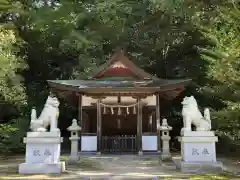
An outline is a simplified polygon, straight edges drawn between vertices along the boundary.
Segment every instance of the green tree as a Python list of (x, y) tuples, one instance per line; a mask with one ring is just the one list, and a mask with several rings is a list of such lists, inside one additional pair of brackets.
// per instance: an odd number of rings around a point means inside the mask
[[(191, 18), (185, 12), (180, 13), (173, 8), (169, 10), (167, 4), (157, 5), (155, 1), (132, 1), (114, 0), (107, 3), (104, 1), (80, 1), (64, 0), (57, 3), (48, 5), (44, 4), (32, 4), (30, 10), (30, 15), (26, 22), (19, 24), (20, 34), (26, 43), (23, 49), (29, 69), (24, 74), (29, 106), (33, 104), (39, 107), (40, 112), (48, 92), (46, 80), (51, 79), (81, 79), (85, 78), (101, 64), (109, 58), (115, 48), (119, 46), (124, 47), (130, 57), (138, 66), (142, 67), (147, 71), (163, 78), (179, 78), (190, 77), (197, 81), (201, 78), (204, 73), (204, 63), (200, 58), (195, 46), (204, 43), (201, 39), (201, 35), (196, 29), (191, 22)], [(61, 116), (69, 116), (62, 119), (70, 119), (74, 115), (65, 112), (66, 107), (61, 109)], [(165, 111), (169, 111), (173, 108), (171, 106)]]
[(21, 75), (22, 71), (27, 68), (24, 58), (20, 56), (20, 48), (23, 42), (19, 36), (16, 26), (14, 24), (18, 18), (23, 12), (21, 8), (21, 1), (0, 0), (0, 10), (1, 8), (0, 17), (0, 61), (0, 88), (1, 114), (0, 119), (4, 118), (6, 114), (14, 114), (12, 110), (14, 109), (18, 109), (22, 106), (26, 106), (26, 99), (27, 101), (25, 89), (23, 82), (24, 80)]
[[(213, 118), (215, 120), (217, 131), (222, 138), (222, 139), (234, 144), (240, 147), (240, 77), (240, 39), (239, 35), (240, 31), (240, 5), (231, 1), (226, 1), (225, 3), (217, 6), (216, 11), (216, 16), (212, 16), (210, 23), (200, 26), (204, 35), (212, 44), (205, 48), (199, 48), (202, 58), (209, 62), (208, 71), (207, 76), (210, 81), (203, 89), (204, 93), (219, 99), (221, 100), (225, 107), (220, 110), (216, 110), (214, 113)], [(230, 149), (232, 152), (237, 152), (235, 145)]]
[(1, 64), (0, 69), (0, 87), (1, 101), (5, 101), (9, 103), (17, 104), (22, 105), (26, 104), (26, 98), (25, 89), (22, 83), (21, 84), (22, 77), (17, 73), (20, 73), (25, 67), (23, 59), (17, 56), (17, 48), (13, 46), (17, 43), (17, 39), (13, 30), (6, 29), (2, 28), (3, 29), (0, 29), (0, 63)]
[(27, 68), (24, 58), (20, 56), (20, 49), (22, 42), (18, 34), (16, 26), (14, 26), (14, 22), (20, 14), (21, 10), (19, 1), (5, 1), (1, 0), (0, 3), (0, 10), (1, 8), (0, 17), (1, 22), (0, 27), (0, 121), (5, 124), (0, 124), (0, 151), (6, 153), (15, 151), (20, 152), (23, 148), (22, 137), (23, 137), (28, 127), (28, 122), (24, 117), (24, 109), (27, 105), (27, 100), (26, 89), (24, 86), (24, 79), (21, 75), (22, 71)]

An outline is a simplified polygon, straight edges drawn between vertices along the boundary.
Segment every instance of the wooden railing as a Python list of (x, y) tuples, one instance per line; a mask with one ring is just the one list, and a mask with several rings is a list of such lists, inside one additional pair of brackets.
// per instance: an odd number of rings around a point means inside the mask
[(137, 152), (137, 148), (136, 143), (137, 143), (136, 138), (137, 140), (136, 135), (124, 135), (120, 136), (102, 136), (102, 150), (100, 150), (104, 153), (121, 153), (126, 152), (133, 153)]

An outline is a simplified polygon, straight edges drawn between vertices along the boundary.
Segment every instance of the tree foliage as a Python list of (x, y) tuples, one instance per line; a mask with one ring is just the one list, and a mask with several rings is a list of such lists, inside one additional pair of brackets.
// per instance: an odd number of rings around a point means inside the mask
[(239, 19), (240, 11), (240, 5), (231, 1), (230, 2), (226, 1), (224, 4), (220, 5), (216, 8), (217, 16), (212, 17), (210, 24), (201, 27), (202, 31), (206, 38), (213, 42), (213, 46), (209, 46), (205, 49), (200, 49), (201, 54), (203, 59), (207, 60), (209, 62), (207, 78), (213, 80), (205, 89), (206, 93), (208, 93), (220, 99), (225, 106), (224, 108), (215, 112), (213, 116), (217, 122), (217, 128), (220, 134), (228, 137), (231, 140), (229, 141), (239, 145), (240, 133), (240, 78), (240, 55), (239, 51), (240, 45), (239, 37), (240, 29), (240, 17)]
[[(53, 0), (47, 1), (0, 0), (0, 22), (3, 26), (0, 30), (0, 78), (0, 99), (4, 104), (17, 109), (27, 104), (27, 110), (36, 105), (38, 112), (42, 109), (43, 104), (48, 93), (47, 79), (80, 79), (85, 78), (101, 64), (108, 59), (116, 47), (123, 47), (133, 61), (145, 70), (162, 78), (193, 78), (193, 83), (183, 94), (194, 94), (197, 98), (201, 107), (209, 105), (214, 112), (213, 116), (215, 128), (234, 142), (239, 138), (239, 103), (240, 95), (239, 68), (240, 64), (239, 57), (239, 5), (231, 1), (213, 0), (208, 1), (202, 0), (164, 0), (160, 1), (132, 0), (127, 1), (119, 0), (114, 0), (107, 2), (102, 0), (94, 1)], [(173, 102), (165, 102), (161, 114), (169, 119), (173, 126), (177, 128), (181, 122), (179, 97)], [(69, 123), (76, 111), (63, 101), (61, 109), (60, 124)], [(28, 120), (21, 120), (6, 125), (21, 127)], [(11, 116), (2, 116), (10, 120), (16, 118), (11, 111)], [(22, 110), (17, 113), (18, 117), (23, 117)], [(176, 129), (176, 136), (180, 129)]]
[(0, 2), (0, 11), (1, 9), (0, 18), (1, 22), (0, 27), (0, 123), (7, 122), (6, 124), (0, 124), (0, 146), (1, 152), (7, 153), (14, 152), (18, 152), (24, 149), (22, 138), (28, 128), (28, 121), (24, 117), (24, 109), (27, 105), (27, 98), (26, 89), (24, 85), (24, 79), (21, 75), (22, 71), (28, 67), (23, 56), (20, 56), (20, 50), (22, 43), (22, 41), (14, 25), (15, 17), (20, 14), (21, 11), (18, 6), (20, 5), (18, 1), (15, 2), (2, 0)]
[(17, 40), (14, 31), (5, 29), (0, 29), (0, 64), (1, 62), (0, 69), (0, 87), (1, 101), (7, 102), (20, 105), (21, 104), (26, 104), (26, 98), (25, 89), (22, 83), (21, 82), (22, 78), (21, 77), (18, 73), (20, 73), (25, 67), (24, 62), (22, 58), (16, 55), (17, 48), (13, 46), (17, 43)]

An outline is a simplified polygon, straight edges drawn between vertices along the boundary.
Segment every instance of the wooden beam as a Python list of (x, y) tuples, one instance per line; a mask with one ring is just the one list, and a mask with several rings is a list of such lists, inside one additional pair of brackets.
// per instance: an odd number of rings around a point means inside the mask
[(52, 88), (50, 88), (50, 92), (52, 92), (52, 93), (60, 96), (61, 97), (72, 95), (75, 94), (71, 91), (65, 90), (59, 90)]
[(89, 96), (93, 98), (97, 99), (101, 97), (102, 98), (103, 96), (103, 98), (107, 96), (128, 96), (135, 97), (137, 99), (138, 97), (145, 98), (148, 96), (155, 94), (153, 93), (134, 92), (124, 92), (118, 91), (120, 92), (111, 92), (95, 93), (86, 93), (85, 95)]
[(77, 98), (78, 96), (78, 115), (79, 125), (81, 128), (82, 124), (82, 95), (78, 95)]

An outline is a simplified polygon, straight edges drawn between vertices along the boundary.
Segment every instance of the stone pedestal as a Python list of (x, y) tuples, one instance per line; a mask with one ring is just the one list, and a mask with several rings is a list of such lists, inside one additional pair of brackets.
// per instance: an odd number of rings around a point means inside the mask
[(69, 138), (71, 142), (71, 154), (69, 158), (72, 161), (77, 162), (79, 160), (78, 149), (79, 147), (78, 146), (79, 138), (80, 140), (78, 133), (81, 129), (81, 128), (82, 127), (78, 126), (77, 121), (76, 119), (73, 119), (72, 124), (71, 126), (66, 129), (71, 132), (71, 137)]
[(80, 138), (78, 137), (71, 137), (69, 138), (71, 142), (71, 154), (69, 158), (70, 161), (78, 161), (79, 160), (78, 149), (79, 147), (78, 146), (79, 144), (78, 143)]
[(171, 157), (169, 146), (169, 140), (171, 139), (170, 136), (164, 137), (166, 136), (162, 136), (161, 138), (162, 142), (162, 148), (161, 159), (164, 160), (170, 159)]
[(169, 133), (172, 129), (172, 127), (168, 125), (167, 120), (168, 119), (163, 119), (162, 125), (161, 125), (159, 129), (162, 133), (161, 139), (162, 141), (162, 148), (161, 159), (164, 160), (170, 160), (171, 158), (170, 150), (169, 146), (169, 142), (171, 138), (169, 134)]
[(62, 139), (60, 135), (60, 132), (28, 132), (26, 138), (24, 138), (24, 143), (26, 143), (26, 148), (25, 161), (26, 162), (19, 165), (19, 173), (22, 174), (40, 174), (59, 173), (63, 172), (65, 169), (65, 164), (64, 162), (60, 162), (60, 144), (62, 141)]
[(189, 132), (182, 132), (181, 134), (182, 136), (178, 139), (181, 144), (181, 152), (182, 160), (179, 165), (178, 163), (177, 165), (181, 170), (183, 172), (206, 173), (209, 173), (222, 171), (222, 163), (216, 161), (216, 151), (215, 144), (218, 140), (218, 137), (214, 135), (214, 131), (191, 131)]

